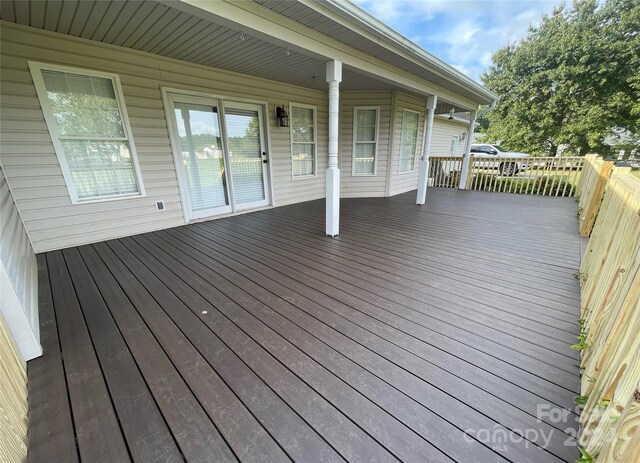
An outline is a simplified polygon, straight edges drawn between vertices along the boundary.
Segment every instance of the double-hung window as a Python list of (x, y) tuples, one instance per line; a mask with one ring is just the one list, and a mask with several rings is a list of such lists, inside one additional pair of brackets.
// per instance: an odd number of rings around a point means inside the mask
[(73, 203), (87, 202), (122, 197), (140, 196), (144, 193), (119, 80), (117, 75), (37, 63), (29, 63), (38, 95), (45, 118)]
[(363, 175), (375, 175), (376, 171), (376, 165), (379, 112), (378, 107), (354, 107), (354, 135), (352, 175), (356, 176)]
[(293, 178), (315, 177), (316, 173), (316, 108), (312, 106), (291, 103), (290, 108), (291, 130), (292, 158), (292, 174)]
[(404, 110), (403, 112), (400, 147), (398, 172), (413, 172), (415, 169), (415, 164), (418, 136), (419, 113), (411, 110)]

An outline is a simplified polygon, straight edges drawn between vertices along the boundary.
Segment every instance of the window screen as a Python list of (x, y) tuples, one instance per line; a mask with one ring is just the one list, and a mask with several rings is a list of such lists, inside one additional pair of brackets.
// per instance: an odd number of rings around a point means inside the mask
[(291, 130), (292, 152), (292, 161), (293, 177), (315, 176), (316, 143), (315, 124), (315, 108), (301, 106), (291, 105)]
[(399, 162), (399, 172), (407, 172), (414, 171), (415, 167), (415, 162), (417, 143), (419, 116), (419, 114), (415, 112), (405, 110), (403, 113), (401, 138)]
[(115, 83), (113, 78), (79, 74), (56, 70), (42, 69), (41, 72), (48, 105), (43, 103), (43, 107), (50, 110), (47, 120), (52, 137), (57, 137), (58, 144), (57, 149), (61, 148), (63, 152), (58, 154), (65, 162), (71, 177), (69, 187), (73, 197), (79, 201), (127, 195), (136, 195), (141, 193), (129, 138), (122, 118), (123, 112), (116, 95)]
[(355, 108), (354, 113), (354, 134), (353, 175), (373, 175), (375, 172), (375, 158), (377, 150), (377, 124), (378, 112), (377, 108)]

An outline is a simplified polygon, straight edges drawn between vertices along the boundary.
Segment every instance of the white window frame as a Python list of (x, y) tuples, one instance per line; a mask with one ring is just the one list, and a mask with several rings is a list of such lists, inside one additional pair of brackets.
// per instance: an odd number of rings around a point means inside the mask
[[(289, 105), (290, 131), (289, 129), (290, 136), (291, 154), (290, 158), (291, 162), (291, 174), (292, 180), (301, 180), (313, 178), (316, 178), (318, 174), (318, 161), (317, 138), (317, 106), (299, 103), (290, 102)], [(301, 143), (299, 142), (294, 142), (293, 137), (293, 107), (298, 107), (313, 110), (313, 142), (304, 143), (313, 145), (313, 173), (309, 175), (295, 175), (293, 158), (294, 148), (294, 143)]]
[[(418, 145), (420, 132), (420, 112), (414, 110), (403, 108), (402, 116), (400, 140), (398, 155), (398, 174), (407, 174), (416, 172), (416, 168), (418, 164), (417, 159), (418, 153), (420, 149)], [(417, 114), (418, 118), (416, 130), (416, 146), (414, 156), (413, 169), (405, 171), (400, 171), (400, 159), (402, 144), (402, 135), (405, 129), (405, 121), (404, 117), (405, 113), (413, 113)]]
[[(353, 116), (353, 135), (352, 158), (352, 176), (377, 176), (377, 169), (378, 147), (380, 111), (380, 106), (355, 106)], [(375, 134), (373, 142), (365, 141), (366, 142), (357, 141), (357, 114), (359, 110), (376, 110), (375, 127)], [(356, 173), (356, 145), (359, 143), (374, 144), (373, 173)]]
[[(134, 142), (119, 77), (117, 74), (47, 63), (29, 61), (28, 63), (36, 90), (49, 132), (71, 200), (72, 204), (83, 204), (145, 197), (146, 195)], [(120, 140), (127, 143), (132, 159), (132, 165), (138, 189), (137, 193), (121, 194), (84, 199), (79, 198), (65, 154), (59, 133), (52, 106), (48, 96), (42, 72), (47, 70), (72, 73), (84, 76), (97, 77), (110, 79), (113, 85), (115, 97), (118, 107), (123, 128), (124, 137)]]

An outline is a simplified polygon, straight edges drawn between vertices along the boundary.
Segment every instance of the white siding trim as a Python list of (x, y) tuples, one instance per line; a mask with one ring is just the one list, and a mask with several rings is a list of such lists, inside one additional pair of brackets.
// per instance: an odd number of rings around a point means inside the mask
[[(5, 267), (3, 262), (0, 261), (0, 305), (2, 308), (1, 312), (5, 319), (12, 335), (25, 362), (42, 355), (42, 348), (39, 342), (38, 335), (33, 329), (32, 325), (25, 312), (26, 308), (22, 306), (20, 299)], [(38, 317), (36, 316), (34, 321), (38, 322)], [(38, 284), (36, 279), (32, 284)], [(34, 308), (37, 310), (37, 303)]]
[[(130, 124), (120, 81), (117, 74), (47, 63), (28, 61), (28, 64), (53, 145), (69, 192), (72, 204), (101, 202), (142, 197), (146, 196)], [(79, 199), (77, 192), (58, 132), (58, 128), (46, 89), (42, 74), (42, 70), (49, 70), (67, 72), (85, 76), (92, 76), (106, 78), (111, 80), (119, 110), (125, 136), (131, 154), (133, 168), (138, 190), (137, 194), (115, 195), (107, 197), (87, 199)]]
[[(353, 112), (352, 129), (353, 135), (352, 158), (352, 176), (376, 176), (377, 174), (378, 151), (380, 127), (380, 106), (355, 106)], [(355, 169), (356, 165), (355, 161), (356, 157), (357, 117), (358, 110), (376, 110), (375, 132), (374, 143), (375, 148), (374, 150), (373, 173), (356, 173)]]
[(5, 319), (24, 361), (34, 358), (42, 354), (42, 350), (39, 341), (39, 331), (37, 263), (34, 252), (20, 215), (12, 195), (10, 187), (0, 165), (0, 312)]

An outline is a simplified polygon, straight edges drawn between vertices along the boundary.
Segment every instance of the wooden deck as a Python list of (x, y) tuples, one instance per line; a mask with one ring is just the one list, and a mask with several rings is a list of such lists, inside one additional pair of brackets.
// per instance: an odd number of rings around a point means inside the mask
[(29, 363), (30, 424), (30, 463), (115, 461), (264, 462), (499, 462), (536, 463), (574, 461), (578, 453), (569, 428), (576, 427), (572, 399), (578, 392), (577, 354), (569, 348), (576, 336), (580, 292), (572, 273), (578, 269), (580, 250), (574, 199), (430, 189), (427, 207), (414, 205), (415, 191), (392, 198), (342, 200), (341, 236), (332, 239), (324, 236), (324, 201), (315, 201), (40, 255), (41, 334), (45, 355)]

